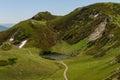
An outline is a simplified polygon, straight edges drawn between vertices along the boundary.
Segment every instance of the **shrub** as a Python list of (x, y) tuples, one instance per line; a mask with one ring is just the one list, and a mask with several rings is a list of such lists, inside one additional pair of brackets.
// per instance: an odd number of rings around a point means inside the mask
[(15, 45), (19, 44), (20, 42), (20, 40), (16, 40), (12, 43)]
[(16, 63), (17, 58), (8, 58), (8, 61), (10, 65), (14, 65), (12, 64)]
[(5, 66), (9, 64), (10, 63), (6, 60), (0, 60), (0, 66)]
[(1, 49), (7, 51), (11, 49), (13, 47), (8, 43), (3, 43), (3, 46), (2, 44)]
[(120, 63), (120, 53), (119, 55), (115, 57), (116, 62)]
[(8, 58), (8, 60), (0, 60), (0, 66), (12, 65), (16, 63), (17, 58)]

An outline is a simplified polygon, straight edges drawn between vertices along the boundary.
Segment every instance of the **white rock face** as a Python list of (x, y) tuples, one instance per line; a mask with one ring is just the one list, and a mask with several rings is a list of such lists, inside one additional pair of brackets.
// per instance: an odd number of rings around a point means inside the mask
[(94, 32), (89, 35), (88, 38), (89, 41), (93, 41), (101, 37), (102, 37), (102, 35), (105, 29), (107, 23), (106, 20), (105, 21), (100, 23), (96, 29), (95, 28)]
[(15, 38), (10, 38), (9, 40), (11, 43), (14, 39)]
[(27, 42), (27, 40), (23, 40), (25, 41), (22, 41), (19, 47), (20, 48), (22, 48)]

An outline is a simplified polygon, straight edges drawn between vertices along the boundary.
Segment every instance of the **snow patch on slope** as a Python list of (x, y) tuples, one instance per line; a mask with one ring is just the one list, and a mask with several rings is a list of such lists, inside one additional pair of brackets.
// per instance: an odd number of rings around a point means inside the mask
[(25, 41), (22, 41), (19, 47), (20, 48), (22, 48), (27, 42), (27, 40), (23, 40)]
[(95, 17), (95, 18), (99, 16), (99, 14), (97, 14), (93, 16)]
[(10, 38), (9, 41), (10, 42), (14, 41), (14, 38)]

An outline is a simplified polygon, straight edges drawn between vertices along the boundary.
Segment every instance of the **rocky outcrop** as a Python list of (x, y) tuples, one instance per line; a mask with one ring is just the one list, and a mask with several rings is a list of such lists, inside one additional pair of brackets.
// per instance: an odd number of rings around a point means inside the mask
[(101, 37), (102, 37), (102, 35), (105, 29), (107, 22), (105, 19), (104, 21), (100, 23), (94, 31), (94, 32), (89, 35), (88, 37), (88, 41), (93, 41)]

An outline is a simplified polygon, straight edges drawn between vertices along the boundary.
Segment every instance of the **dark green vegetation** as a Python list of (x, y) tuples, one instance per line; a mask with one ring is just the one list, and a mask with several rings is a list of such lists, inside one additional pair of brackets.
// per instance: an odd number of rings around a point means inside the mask
[(5, 51), (7, 51), (11, 49), (13, 47), (8, 43), (4, 43), (1, 45), (1, 49)]
[(16, 63), (17, 58), (8, 58), (8, 60), (0, 60), (0, 66), (12, 65), (12, 64)]
[[(78, 8), (76, 9), (72, 12), (64, 16), (55, 16), (48, 12), (41, 12), (29, 19), (25, 21), (23, 21), (17, 24), (11, 28), (5, 31), (0, 33), (0, 40), (1, 48), (0, 55), (3, 59), (2, 58), (0, 63), (8, 66), (4, 66), (0, 67), (0, 70), (4, 73), (0, 73), (0, 78), (3, 79), (12, 80), (12, 76), (17, 76), (14, 78), (20, 80), (18, 79), (27, 80), (25, 79), (34, 80), (64, 80), (63, 77), (63, 67), (59, 64), (55, 62), (41, 58), (41, 56), (47, 58), (56, 60), (62, 56), (62, 58), (61, 59), (67, 55), (69, 58), (64, 60), (66, 64), (67, 64), (69, 68), (67, 73), (68, 77), (69, 80), (119, 80), (120, 74), (120, 19), (120, 3), (99, 3), (91, 5), (82, 8)], [(8, 62), (12, 60), (6, 60), (11, 57), (15, 58), (14, 57), (18, 59), (15, 64), (16, 65), (8, 65)], [(21, 42), (25, 40), (28, 40), (23, 49), (19, 49), (18, 51), (17, 47), (21, 44)], [(19, 73), (21, 74), (17, 73), (21, 68), (23, 70)], [(9, 74), (10, 73), (13, 73), (9, 76), (8, 77)], [(13, 69), (16, 72), (12, 72)], [(12, 42), (10, 39), (13, 38)], [(7, 78), (3, 77), (8, 76)], [(8, 71), (9, 73), (5, 73)], [(20, 67), (17, 66), (20, 65)], [(35, 49), (32, 48), (34, 47)]]

